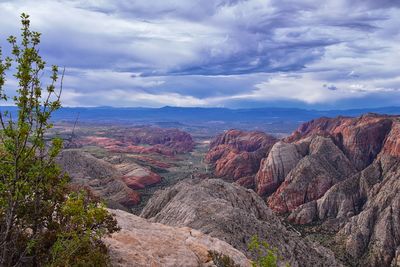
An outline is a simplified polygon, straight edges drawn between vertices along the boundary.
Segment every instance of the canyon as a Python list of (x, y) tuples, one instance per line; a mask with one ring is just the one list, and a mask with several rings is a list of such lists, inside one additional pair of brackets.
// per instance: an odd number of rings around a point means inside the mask
[(266, 134), (262, 132), (245, 132), (237, 130), (229, 130), (215, 138), (210, 144), (210, 148), (205, 158), (207, 163), (211, 164), (214, 171), (214, 175), (225, 180), (234, 181), (241, 185), (249, 187), (254, 186), (254, 176), (260, 165), (261, 160), (277, 140), (275, 137)]
[[(367, 114), (356, 118), (344, 117), (316, 119), (303, 124), (289, 136), (274, 143), (260, 161), (258, 170), (246, 171), (252, 166), (256, 166), (257, 162), (247, 161), (247, 167), (241, 167), (245, 172), (238, 173), (236, 168), (224, 164), (220, 170), (219, 161), (228, 161), (230, 157), (229, 153), (220, 153), (221, 157), (214, 159), (214, 148), (210, 149), (207, 155), (213, 165), (215, 176), (225, 179), (222, 173), (232, 177), (254, 177), (250, 183), (257, 194), (265, 200), (269, 208), (290, 223), (307, 232), (323, 232), (328, 234), (337, 251), (342, 254), (347, 264), (355, 263), (364, 266), (397, 266), (399, 260), (400, 244), (400, 217), (399, 208), (400, 174), (398, 170), (400, 160), (399, 155), (399, 132), (400, 122), (399, 117), (373, 114)], [(224, 140), (219, 144), (233, 149), (231, 134), (227, 133), (215, 140)], [(245, 154), (246, 149), (245, 145), (240, 147)]]
[(278, 251), (279, 255), (284, 260), (280, 260), (280, 264), (294, 266), (341, 266), (335, 259), (331, 251), (313, 242), (298, 236), (296, 232), (289, 230), (256, 193), (252, 190), (246, 189), (241, 186), (223, 181), (219, 179), (205, 179), (201, 180), (186, 180), (166, 189), (156, 192), (140, 215), (150, 221), (176, 227), (188, 227), (199, 230), (204, 233), (224, 241), (241, 251), (249, 258), (256, 256), (248, 250), (248, 245), (252, 236), (258, 236)]
[[(193, 150), (195, 143), (189, 133), (175, 129), (166, 129), (148, 126), (140, 126), (138, 127), (84, 127), (73, 129), (66, 127), (59, 127), (57, 131), (70, 136), (65, 143), (65, 148), (58, 157), (57, 162), (68, 174), (71, 179), (71, 183), (76, 186), (82, 186), (92, 191), (97, 196), (105, 200), (108, 206), (125, 210), (131, 210), (143, 202), (143, 192), (166, 182), (164, 174), (181, 163), (183, 157)], [(69, 131), (73, 131), (72, 135)]]
[[(146, 266), (146, 262), (154, 262), (153, 266), (183, 266), (178, 258), (196, 266), (213, 266), (213, 259), (208, 253), (214, 250), (240, 262), (240, 266), (247, 266), (255, 256), (248, 248), (251, 237), (257, 236), (279, 252), (281, 265), (304, 266), (398, 266), (400, 262), (400, 170), (400, 118), (397, 116), (366, 114), (359, 117), (318, 118), (302, 124), (297, 129), (283, 137), (258, 131), (228, 130), (214, 137), (205, 135), (203, 129), (186, 132), (178, 129), (160, 128), (154, 126), (114, 127), (82, 127), (75, 130), (58, 159), (59, 164), (69, 175), (73, 184), (87, 188), (105, 201), (120, 223), (122, 230), (107, 239), (115, 266), (129, 266), (128, 259), (140, 266)], [(157, 232), (168, 237), (164, 244), (154, 244), (160, 237)], [(61, 127), (57, 130), (67, 136), (71, 128)], [(171, 248), (178, 248), (183, 254), (175, 254)]]

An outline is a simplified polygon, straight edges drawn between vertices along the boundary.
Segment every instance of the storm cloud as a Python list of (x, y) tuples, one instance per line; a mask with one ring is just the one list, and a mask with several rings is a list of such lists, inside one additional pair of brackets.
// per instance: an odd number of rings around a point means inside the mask
[(335, 107), (339, 108), (400, 105), (400, 41), (400, 1), (306, 0), (225, 0), (207, 1), (195, 0), (113, 1), (109, 0), (85, 1), (79, 0), (9, 1), (0, 1), (0, 46), (7, 48), (5, 39), (8, 35), (17, 33), (19, 28), (19, 13), (26, 12), (30, 14), (33, 28), (43, 33), (41, 50), (46, 61), (66, 67), (64, 105), (75, 106), (150, 106), (155, 107), (167, 105), (186, 106), (217, 106), (240, 107), (273, 105), (278, 106), (286, 102), (298, 107)]

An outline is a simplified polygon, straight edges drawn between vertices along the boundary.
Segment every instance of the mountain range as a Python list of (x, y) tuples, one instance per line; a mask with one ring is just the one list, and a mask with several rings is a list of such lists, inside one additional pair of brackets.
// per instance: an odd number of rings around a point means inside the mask
[[(127, 123), (125, 122), (138, 123), (165, 122), (189, 123), (222, 122), (247, 122), (262, 123), (285, 122), (303, 122), (322, 117), (351, 116), (359, 116), (366, 113), (395, 114), (400, 114), (400, 107), (385, 107), (375, 108), (353, 109), (320, 110), (293, 108), (280, 108), (274, 107), (243, 109), (215, 108), (189, 107), (176, 107), (167, 106), (160, 108), (153, 108), (129, 107), (125, 108), (107, 107), (64, 107), (57, 111), (53, 116), (53, 120), (58, 121), (74, 121), (76, 120), (95, 123), (102, 123), (106, 122), (119, 123)], [(15, 107), (3, 106), (0, 110), (8, 110), (15, 113)]]

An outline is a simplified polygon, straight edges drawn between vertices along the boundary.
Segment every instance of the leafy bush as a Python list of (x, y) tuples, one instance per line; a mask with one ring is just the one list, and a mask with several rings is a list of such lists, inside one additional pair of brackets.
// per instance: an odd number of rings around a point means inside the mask
[[(260, 241), (258, 237), (257, 236), (253, 236), (249, 244), (249, 250), (255, 253), (256, 253), (256, 260), (252, 262), (252, 266), (255, 267), (277, 267), (279, 258), (278, 257), (278, 252), (276, 248), (272, 248), (266, 241)], [(285, 265), (289, 267), (289, 264)]]
[(103, 205), (95, 202), (83, 191), (76, 193), (70, 193), (61, 210), (59, 219), (61, 228), (58, 232), (56, 240), (51, 249), (51, 255), (50, 266), (74, 265), (85, 266), (104, 266), (109, 260), (107, 253), (107, 249), (101, 241), (101, 237), (110, 232), (114, 232), (118, 230), (116, 222), (109, 214)]
[[(62, 88), (62, 75), (59, 89), (55, 89), (59, 78), (58, 66), (51, 66), (50, 84), (43, 90), (41, 81), (46, 65), (39, 54), (40, 33), (30, 30), (29, 15), (21, 14), (22, 25), (21, 42), (17, 43), (17, 37), (11, 36), (7, 39), (12, 49), (12, 56), (3, 59), (0, 47), (0, 100), (7, 105), (14, 104), (17, 109), (17, 114), (0, 111), (0, 266), (103, 266), (108, 264), (106, 248), (101, 241), (101, 237), (117, 230), (116, 222), (100, 202), (84, 191), (77, 193), (71, 192), (68, 187), (68, 177), (64, 175), (54, 161), (62, 148), (62, 140), (57, 138), (47, 143), (44, 135), (53, 126), (50, 122), (51, 114), (62, 106), (60, 100)], [(15, 71), (14, 76), (18, 86), (15, 95), (10, 96), (5, 93), (4, 87), (6, 80), (6, 74), (11, 70)]]

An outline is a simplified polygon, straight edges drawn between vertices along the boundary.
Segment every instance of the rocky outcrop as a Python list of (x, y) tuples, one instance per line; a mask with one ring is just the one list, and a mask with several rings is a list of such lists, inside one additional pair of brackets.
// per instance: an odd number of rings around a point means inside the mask
[(129, 128), (124, 131), (115, 133), (118, 139), (122, 140), (125, 142), (130, 142), (137, 145), (141, 144), (156, 145), (161, 145), (167, 147), (171, 149), (176, 153), (183, 153), (188, 152), (192, 150), (194, 146), (194, 142), (192, 139), (191, 135), (183, 131), (176, 129), (169, 129), (153, 127), (142, 127), (138, 128)]
[(398, 158), (400, 158), (400, 122), (400, 118), (397, 118), (392, 125), (391, 131), (389, 133), (386, 138), (381, 154), (384, 155), (393, 157)]
[(382, 170), (382, 174), (379, 181), (371, 187), (366, 196), (367, 199), (360, 213), (350, 218), (343, 228), (339, 232), (337, 238), (344, 241), (344, 245), (347, 252), (354, 258), (361, 258), (361, 263), (365, 266), (389, 266), (392, 262), (396, 261), (400, 244), (400, 171), (398, 167), (400, 163), (399, 159), (384, 155), (379, 159)]
[(362, 171), (334, 185), (319, 199), (300, 206), (293, 211), (292, 212), (289, 217), (289, 221), (299, 224), (307, 224), (316, 221), (322, 221), (328, 219), (340, 219), (344, 220), (358, 214), (361, 210), (367, 198), (368, 193), (376, 183), (380, 182), (381, 176), (380, 164), (375, 162)]
[(139, 193), (131, 189), (140, 189), (161, 182), (161, 177), (157, 174), (152, 172), (148, 169), (134, 163), (129, 163), (111, 164), (105, 160), (99, 159), (89, 154), (78, 149), (68, 149), (61, 152), (57, 160), (62, 169), (70, 176), (72, 184), (89, 187), (92, 192), (99, 197), (108, 201), (110, 205), (114, 206), (118, 203), (126, 207), (138, 204), (140, 201), (140, 197)]
[(133, 128), (114, 128), (106, 132), (101, 132), (97, 135), (84, 136), (73, 141), (74, 142), (68, 145), (75, 148), (90, 145), (95, 145), (106, 149), (112, 152), (126, 153), (150, 154), (155, 153), (168, 156), (173, 156), (180, 153), (185, 153), (191, 151), (195, 145), (190, 134), (176, 129), (165, 129), (153, 127), (135, 127)]
[(360, 171), (372, 163), (381, 150), (385, 139), (390, 130), (395, 117), (389, 116), (385, 116), (374, 114), (369, 114), (356, 118), (348, 118), (344, 117), (332, 118), (322, 118), (311, 121), (300, 126), (298, 130), (294, 132), (291, 136), (286, 139), (287, 142), (293, 142), (309, 136), (317, 135), (324, 136), (330, 136), (353, 164), (356, 169)]
[(211, 142), (209, 150), (205, 158), (207, 162), (211, 164), (214, 170), (214, 175), (228, 181), (237, 181), (243, 185), (245, 184), (250, 186), (254, 185), (254, 176), (257, 172), (259, 168), (261, 159), (264, 157), (271, 147), (277, 140), (271, 136), (261, 132), (245, 132), (237, 130), (230, 130), (218, 136)]
[(254, 153), (249, 152), (245, 151), (241, 151), (224, 146), (219, 146), (211, 152), (209, 157), (215, 158), (215, 154), (219, 154), (219, 150), (222, 148), (225, 152), (216, 161), (214, 166), (215, 172), (214, 172), (217, 177), (222, 177), (226, 180), (235, 181), (241, 179), (239, 178), (250, 176), (254, 174), (258, 168), (259, 164), (256, 163), (260, 161), (261, 157)]
[(250, 267), (250, 262), (245, 255), (225, 242), (207, 235), (196, 230), (186, 227), (180, 228), (168, 226), (162, 224), (149, 222), (147, 220), (120, 210), (110, 210), (117, 220), (122, 230), (103, 240), (108, 247), (112, 266), (130, 266), (145, 267), (149, 266), (160, 267), (181, 267), (215, 266), (209, 254), (211, 250), (227, 256), (240, 266), (246, 267)]
[(140, 168), (130, 172), (130, 175), (123, 176), (122, 179), (127, 186), (133, 189), (142, 189), (148, 186), (161, 182), (161, 178), (162, 177), (157, 174), (151, 172), (147, 169)]
[(150, 186), (161, 182), (161, 176), (153, 172), (148, 169), (136, 164), (130, 163), (123, 163), (115, 165), (115, 168), (121, 173), (122, 181), (124, 181), (126, 185), (132, 189), (142, 189), (148, 186)]
[(297, 164), (302, 157), (298, 150), (297, 146), (293, 144), (287, 143), (280, 141), (273, 146), (267, 157), (262, 160), (260, 166), (256, 176), (256, 184), (257, 186), (256, 191), (259, 195), (263, 195), (273, 193), (279, 186), (283, 181), (288, 174)]
[(330, 138), (315, 136), (309, 144), (309, 152), (305, 157), (298, 161), (297, 165), (287, 174), (284, 181), (274, 193), (268, 199), (268, 205), (277, 212), (284, 213), (292, 211), (303, 204), (321, 198), (333, 185), (350, 176), (355, 172), (355, 169), (347, 158), (343, 153), (333, 142)]
[[(297, 224), (311, 224), (322, 229), (328, 229), (330, 233), (336, 234), (337, 244), (342, 247), (351, 260), (362, 266), (394, 266), (399, 259), (400, 237), (399, 201), (400, 161), (400, 118), (396, 116), (367, 114), (357, 118), (342, 117), (334, 118), (321, 118), (303, 124), (291, 135), (275, 144), (262, 160), (255, 179), (256, 192), (265, 198), (270, 208), (279, 213), (287, 215), (290, 222)], [(226, 169), (226, 157), (232, 158), (243, 145), (229, 145), (229, 136), (218, 138), (211, 159), (224, 159), (221, 169)], [(234, 172), (225, 172), (224, 174), (233, 176)]]
[(229, 130), (224, 133), (217, 136), (210, 144), (210, 148), (218, 147), (216, 146), (221, 145), (227, 145), (240, 151), (244, 151), (251, 152), (259, 150), (261, 148), (269, 146), (272, 143), (277, 142), (275, 138), (262, 132), (256, 131), (248, 132), (237, 130)]
[(199, 230), (204, 233), (227, 242), (251, 257), (252, 255), (247, 248), (250, 238), (255, 235), (268, 242), (271, 246), (275, 247), (284, 260), (292, 266), (338, 266), (331, 252), (319, 245), (303, 239), (295, 232), (287, 230), (280, 221), (266, 205), (264, 201), (253, 191), (234, 184), (229, 183), (216, 179), (192, 180), (183, 181), (172, 187), (155, 193), (142, 212), (141, 216), (153, 222), (157, 222), (176, 227), (187, 226)]
[[(370, 166), (380, 153), (395, 155), (400, 152), (400, 145), (396, 138), (400, 130), (395, 122), (397, 117), (368, 114), (357, 118), (348, 118), (344, 117), (332, 118), (322, 118), (303, 124), (290, 136), (275, 145), (266, 158), (262, 161), (260, 169), (256, 176), (256, 184), (257, 192), (261, 195), (271, 195), (268, 199), (268, 203), (271, 208), (281, 213), (294, 212), (289, 218), (295, 222), (306, 222), (317, 219), (323, 219), (324, 214), (331, 214), (332, 209), (340, 207), (330, 205), (334, 198), (345, 199), (339, 194), (333, 194), (341, 187), (347, 187), (352, 183), (357, 187), (361, 174), (355, 177), (352, 176)], [(340, 204), (347, 207), (345, 211), (343, 206), (340, 211), (334, 211), (340, 213), (349, 212), (354, 214), (361, 204), (366, 193), (356, 189), (353, 194), (346, 193), (345, 198), (348, 202)], [(334, 188), (327, 197), (318, 202), (313, 202), (321, 198), (334, 185), (351, 178), (355, 181), (348, 181)], [(312, 202), (297, 211), (298, 207), (309, 202)]]
[[(295, 144), (311, 138), (312, 142), (325, 136), (333, 141), (329, 146), (324, 145), (324, 152), (319, 154), (308, 168), (304, 168), (300, 173), (295, 170), (310, 156), (305, 156), (287, 176), (282, 184), (268, 200), (269, 205), (277, 211), (290, 212), (288, 220), (298, 224), (308, 224), (314, 222), (318, 222), (332, 226), (332, 230), (337, 229), (336, 241), (342, 247), (352, 260), (361, 266), (397, 266), (400, 243), (400, 152), (400, 123), (398, 117), (371, 114), (356, 118), (321, 119), (303, 125), (290, 137), (285, 140)], [(308, 198), (302, 201), (310, 187), (302, 187), (303, 183), (295, 183), (300, 179), (306, 181), (303, 176), (307, 176), (309, 180), (323, 178), (324, 183), (333, 185), (322, 194), (318, 193), (320, 186), (310, 183), (314, 189), (315, 198)], [(312, 170), (324, 170), (323, 176)], [(338, 154), (336, 163), (332, 156)], [(320, 165), (322, 158), (326, 164)], [(313, 150), (310, 145), (310, 155)], [(335, 168), (325, 168), (330, 165)]]
[(129, 206), (137, 204), (140, 202), (140, 195), (126, 186), (122, 180), (118, 178), (118, 173), (112, 165), (102, 160), (98, 159), (87, 153), (77, 150), (72, 149), (70, 150), (63, 150), (58, 157), (57, 162), (65, 172), (66, 171), (71, 179), (72, 184), (88, 187), (95, 195), (110, 202), (111, 205), (116, 205), (113, 203), (118, 203), (124, 206)]

